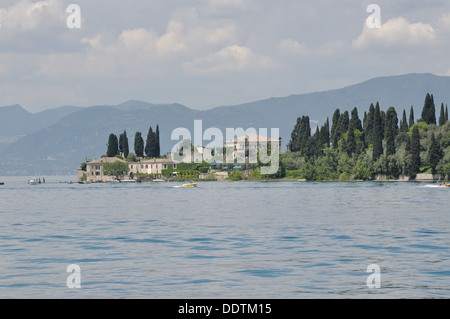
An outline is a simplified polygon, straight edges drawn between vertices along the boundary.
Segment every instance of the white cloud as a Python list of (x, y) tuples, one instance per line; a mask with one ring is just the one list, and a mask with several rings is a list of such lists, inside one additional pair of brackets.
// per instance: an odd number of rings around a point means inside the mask
[(420, 23), (411, 23), (402, 17), (389, 20), (379, 28), (369, 28), (365, 25), (362, 33), (358, 38), (353, 41), (352, 45), (354, 49), (381, 48), (393, 48), (412, 47), (410, 46), (418, 47), (428, 45), (435, 42), (436, 38), (437, 38), (435, 30), (430, 24)]
[(192, 61), (185, 64), (185, 68), (188, 72), (205, 75), (217, 75), (227, 71), (240, 72), (252, 70), (259, 70), (269, 68), (273, 66), (273, 61), (268, 57), (256, 54), (248, 47), (236, 45), (232, 45), (224, 48), (217, 52), (215, 52), (203, 57), (196, 58)]
[(59, 0), (49, 0), (34, 2), (27, 0), (21, 0), (8, 8), (0, 8), (0, 29), (2, 34), (8, 33), (27, 32), (35, 29), (42, 25), (57, 21), (64, 21), (64, 16), (63, 3)]
[(296, 40), (290, 39), (285, 38), (279, 43), (278, 48), (281, 52), (287, 54), (302, 55), (306, 55), (310, 53), (310, 49), (304, 44), (300, 43)]

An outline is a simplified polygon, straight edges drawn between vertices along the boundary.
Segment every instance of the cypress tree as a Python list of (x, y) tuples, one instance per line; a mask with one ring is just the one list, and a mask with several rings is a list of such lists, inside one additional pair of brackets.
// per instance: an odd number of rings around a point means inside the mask
[(144, 140), (143, 140), (141, 132), (136, 132), (134, 142), (134, 150), (137, 157), (143, 157), (144, 155)]
[(448, 108), (447, 103), (446, 105), (445, 114), (445, 119), (447, 123), (449, 121)]
[(414, 111), (413, 106), (411, 106), (409, 120), (409, 129), (413, 128), (412, 127), (415, 123), (414, 115)]
[(439, 119), (439, 126), (443, 126), (446, 122), (444, 107), (444, 105), (442, 102), (441, 107)]
[(300, 132), (301, 119), (302, 118), (298, 117), (295, 125), (293, 130), (291, 134), (291, 139), (288, 145), (289, 150), (292, 152), (297, 152), (299, 151), (298, 146), (299, 130)]
[(372, 134), (374, 121), (375, 107), (373, 103), (372, 103), (369, 108), (369, 112), (368, 112), (366, 124), (364, 128), (364, 131), (365, 145), (368, 146), (372, 143)]
[(409, 131), (409, 128), (407, 120), (406, 111), (404, 108), (403, 113), (402, 120), (400, 122), (400, 129), (399, 127), (400, 132), (404, 132), (405, 133)]
[(410, 175), (411, 177), (415, 177), (418, 172), (419, 172), (421, 164), (420, 151), (420, 136), (419, 131), (417, 126), (414, 126), (412, 131), (410, 147), (411, 162), (410, 165)]
[(349, 114), (348, 111), (346, 111), (340, 115), (337, 126), (336, 131), (337, 139), (340, 140), (344, 134), (348, 131), (350, 122)]
[(432, 134), (431, 139), (431, 143), (428, 152), (428, 162), (432, 169), (432, 173), (435, 174), (436, 172), (436, 168), (438, 164), (443, 157), (443, 153), (441, 149), (440, 144), (436, 139), (434, 135), (435, 134)]
[(330, 141), (329, 122), (329, 120), (328, 117), (325, 123), (320, 130), (319, 139), (319, 145), (320, 151), (321, 149), (329, 147)]
[(334, 148), (337, 148), (338, 144), (337, 128), (340, 116), (340, 110), (338, 109), (336, 109), (334, 113), (332, 118), (331, 137), (331, 141)]
[(159, 157), (161, 156), (160, 141), (159, 125), (156, 126), (155, 139), (155, 157)]
[(354, 129), (358, 129), (361, 133), (363, 131), (362, 126), (361, 120), (359, 118), (358, 111), (356, 107), (352, 110), (351, 115), (350, 123), (349, 127), (352, 126), (353, 126)]
[(107, 157), (113, 157), (117, 155), (118, 155), (118, 139), (116, 135), (112, 133), (109, 136), (108, 144), (107, 149)]
[(122, 149), (123, 155), (126, 159), (127, 158), (129, 153), (129, 146), (128, 139), (126, 131), (124, 131), (123, 136), (123, 151)]
[(424, 104), (424, 107), (422, 113), (422, 120), (426, 123), (430, 125), (431, 124), (436, 124), (436, 113), (434, 101), (434, 97), (428, 93), (427, 93)]
[(382, 144), (383, 136), (381, 118), (381, 113), (379, 105), (378, 106), (378, 102), (376, 108), (375, 106), (374, 118), (371, 141), (373, 146), (373, 160), (376, 161), (383, 153), (383, 146)]
[(395, 143), (395, 137), (396, 137), (398, 133), (398, 129), (397, 125), (398, 121), (397, 114), (394, 107), (390, 107), (387, 112), (386, 115), (385, 135), (386, 145), (386, 154), (387, 156), (395, 154), (396, 150)]
[(309, 116), (303, 116), (300, 123), (299, 133), (297, 141), (297, 147), (299, 152), (303, 155), (305, 155), (306, 147), (307, 144), (309, 139), (310, 139), (311, 135), (310, 121)]
[(348, 155), (350, 156), (354, 153), (356, 152), (356, 141), (354, 132), (355, 128), (353, 127), (353, 123), (350, 123), (349, 128), (347, 135), (346, 150)]
[(147, 157), (156, 157), (156, 134), (153, 130), (151, 126), (149, 129), (149, 131), (147, 137), (145, 149), (145, 154), (146, 152)]

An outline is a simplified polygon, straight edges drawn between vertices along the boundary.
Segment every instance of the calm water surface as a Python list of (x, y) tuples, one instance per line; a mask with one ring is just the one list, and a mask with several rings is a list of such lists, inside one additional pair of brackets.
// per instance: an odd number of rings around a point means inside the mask
[[(2, 178), (6, 185), (0, 187), (0, 298), (285, 298), (450, 298), (450, 189), (438, 188), (426, 183), (307, 183), (285, 182), (261, 183), (237, 182), (204, 182), (194, 189), (177, 188), (178, 183), (147, 183), (128, 185), (94, 184), (86, 185), (59, 183), (75, 177), (47, 177), (47, 183), (36, 186), (27, 185), (27, 177)], [(65, 270), (72, 263), (81, 267), (81, 289), (69, 289), (65, 283), (69, 275)], [(368, 289), (366, 282), (368, 277), (367, 268), (371, 263), (381, 266), (381, 289)]]

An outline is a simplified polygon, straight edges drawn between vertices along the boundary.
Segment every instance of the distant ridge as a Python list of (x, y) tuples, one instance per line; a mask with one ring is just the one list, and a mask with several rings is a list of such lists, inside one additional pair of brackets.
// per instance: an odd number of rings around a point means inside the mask
[[(126, 130), (129, 138), (129, 144), (133, 145), (134, 133), (139, 130), (145, 138), (150, 126), (160, 126), (162, 152), (169, 152), (177, 141), (171, 141), (171, 133), (175, 128), (184, 127), (193, 131), (194, 120), (203, 120), (203, 131), (209, 127), (217, 127), (225, 133), (226, 128), (279, 128), (284, 147), (289, 142), (291, 132), (297, 118), (307, 114), (313, 122), (311, 126), (320, 125), (337, 109), (351, 111), (354, 107), (358, 107), (360, 119), (371, 103), (379, 102), (382, 110), (394, 106), (399, 114), (405, 109), (409, 112), (410, 107), (414, 106), (416, 121), (420, 116), (426, 94), (430, 93), (434, 95), (437, 112), (441, 103), (450, 103), (450, 77), (433, 75), (428, 73), (380, 77), (357, 84), (334, 90), (304, 94), (297, 94), (230, 106), (221, 106), (205, 111), (194, 110), (180, 104), (155, 104), (132, 100), (116, 105), (95, 106), (84, 108), (61, 109), (58, 115), (53, 111), (54, 118), (46, 118), (47, 123), (36, 129), (10, 145), (0, 153), (0, 175), (13, 174), (34, 174), (39, 171), (43, 174), (74, 173), (76, 169), (85, 158), (99, 157), (105, 153), (108, 135), (112, 133), (119, 134)], [(21, 121), (31, 116), (19, 106), (14, 106), (5, 109), (0, 107), (0, 120), (10, 125), (10, 130)], [(17, 119), (19, 113), (24, 117)], [(38, 118), (36, 114), (30, 118)]]

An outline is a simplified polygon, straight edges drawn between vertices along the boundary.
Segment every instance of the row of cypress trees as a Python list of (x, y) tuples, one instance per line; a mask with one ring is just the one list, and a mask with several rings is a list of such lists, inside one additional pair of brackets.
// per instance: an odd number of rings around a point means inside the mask
[[(395, 108), (391, 107), (385, 112), (380, 109), (379, 103), (369, 105), (369, 112), (364, 112), (363, 122), (360, 120), (356, 106), (350, 113), (346, 111), (342, 113), (337, 108), (332, 117), (332, 123), (331, 130), (328, 117), (324, 126), (315, 128), (315, 133), (311, 136), (310, 120), (308, 116), (303, 116), (298, 118), (291, 135), (291, 139), (288, 145), (289, 152), (296, 152), (307, 159), (323, 156), (325, 148), (334, 149), (345, 152), (350, 156), (357, 156), (372, 148), (372, 162), (377, 161), (383, 154), (387, 157), (396, 154), (397, 150), (396, 140), (400, 133), (410, 133), (409, 135), (403, 134), (402, 139), (406, 143), (405, 150), (408, 157), (408, 175), (413, 176), (419, 171), (421, 164), (420, 150), (421, 151), (419, 128), (415, 125), (414, 110), (411, 106), (408, 122), (406, 111), (404, 109), (400, 122)], [(421, 116), (417, 123), (423, 122), (427, 125), (436, 125), (443, 126), (449, 121), (448, 109), (442, 102), (438, 124), (436, 117), (436, 110), (433, 95), (427, 94)], [(431, 143), (428, 156), (428, 163), (434, 171), (438, 163), (443, 158), (443, 153), (440, 147), (439, 138), (431, 135)]]
[[(144, 152), (147, 157), (154, 158), (160, 157), (160, 140), (159, 125), (157, 125), (155, 132), (150, 125), (145, 144), (141, 132), (136, 132), (134, 140), (134, 149), (136, 157), (144, 157)], [(113, 157), (122, 153), (125, 158), (129, 156), (129, 148), (128, 139), (126, 131), (123, 132), (118, 139), (115, 134), (111, 133), (109, 136), (107, 147), (107, 157)]]

